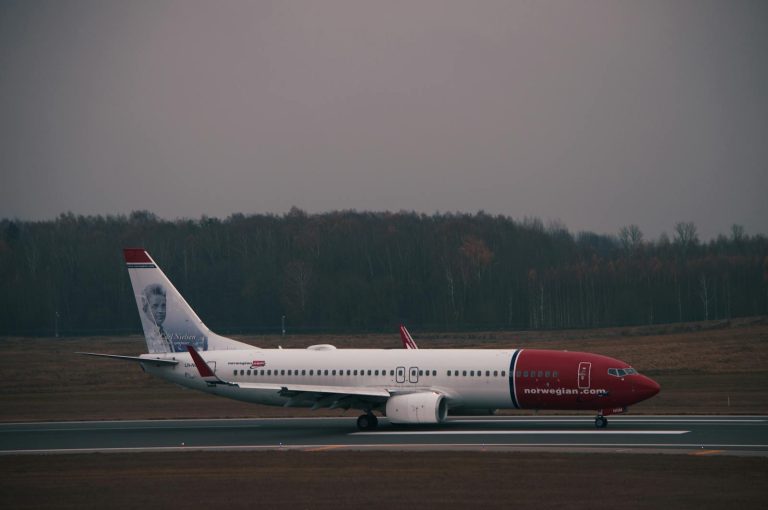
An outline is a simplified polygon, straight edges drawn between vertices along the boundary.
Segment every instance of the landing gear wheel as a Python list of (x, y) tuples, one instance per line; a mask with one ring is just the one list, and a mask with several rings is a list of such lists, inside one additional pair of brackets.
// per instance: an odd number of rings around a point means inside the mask
[(364, 414), (358, 417), (357, 421), (357, 425), (358, 429), (363, 430), (372, 430), (377, 427), (378, 423), (376, 416), (371, 413), (367, 413), (369, 414)]
[(608, 419), (603, 416), (597, 416), (595, 420), (595, 427), (599, 429), (601, 429), (606, 428), (608, 424)]

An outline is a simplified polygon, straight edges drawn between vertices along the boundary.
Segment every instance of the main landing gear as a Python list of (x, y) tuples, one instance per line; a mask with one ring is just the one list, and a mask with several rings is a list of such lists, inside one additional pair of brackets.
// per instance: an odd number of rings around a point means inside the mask
[(372, 430), (376, 428), (378, 424), (378, 419), (374, 414), (369, 412), (358, 417), (357, 421), (357, 425), (358, 429), (363, 430)]
[(607, 427), (608, 423), (608, 422), (607, 418), (602, 415), (598, 415), (595, 419), (595, 427), (599, 429), (603, 429)]

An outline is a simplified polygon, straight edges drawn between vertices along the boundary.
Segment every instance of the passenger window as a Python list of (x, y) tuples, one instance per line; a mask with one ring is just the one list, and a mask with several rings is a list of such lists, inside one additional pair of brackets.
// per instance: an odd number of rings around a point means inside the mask
[(325, 370), (324, 371), (324, 375), (327, 376), (329, 372), (327, 369)]
[(462, 372), (462, 376), (466, 376), (467, 375), (467, 371), (465, 370)]
[(543, 371), (539, 370), (537, 374), (538, 377), (541, 378), (543, 377)]
[(237, 370), (234, 370), (233, 373), (234, 376), (238, 375), (237, 374)]
[(251, 370), (249, 370), (251, 369), (247, 370), (246, 375), (249, 376), (251, 375)]
[(550, 377), (550, 371), (546, 371), (545, 373), (545, 377), (548, 378)]
[(332, 375), (335, 376), (336, 374), (336, 370), (332, 370)]
[(244, 374), (244, 370), (241, 369), (240, 371), (240, 375), (243, 376)]
[(493, 371), (493, 376), (496, 377), (498, 377), (498, 371), (496, 370)]
[(504, 377), (505, 375), (505, 371), (501, 371), (501, 376)]
[(526, 370), (527, 371), (523, 371), (523, 377), (527, 377), (526, 378), (529, 376), (529, 372)]
[(449, 369), (447, 372), (447, 376), (449, 377), (451, 376), (451, 372)]
[(358, 375), (358, 371), (356, 368), (353, 372), (353, 375), (357, 376)]
[(490, 371), (488, 370), (486, 370), (486, 377), (490, 377)]
[(457, 370), (454, 371), (454, 376), (459, 376), (459, 371)]
[(271, 376), (272, 371), (270, 368), (267, 372), (267, 375)]
[(558, 378), (558, 371), (553, 371), (553, 376), (554, 378)]
[(436, 376), (437, 375), (436, 370), (433, 370), (432, 373), (433, 376)]
[(347, 371), (347, 376), (350, 376), (351, 375), (351, 371), (349, 368)]
[(390, 376), (394, 376), (394, 370), (390, 370)]
[(368, 370), (367, 373), (368, 376), (371, 376), (372, 375), (372, 371), (370, 370)]
[(301, 374), (303, 376), (307, 375), (306, 374), (306, 370), (304, 369), (302, 369)]
[(374, 375), (378, 376), (379, 374), (379, 370), (375, 370), (375, 374)]
[(423, 376), (423, 370), (419, 370), (419, 376)]
[(312, 369), (310, 369), (309, 374), (310, 376), (314, 375), (314, 370)]
[(292, 375), (292, 370), (289, 369), (287, 375), (290, 376)]

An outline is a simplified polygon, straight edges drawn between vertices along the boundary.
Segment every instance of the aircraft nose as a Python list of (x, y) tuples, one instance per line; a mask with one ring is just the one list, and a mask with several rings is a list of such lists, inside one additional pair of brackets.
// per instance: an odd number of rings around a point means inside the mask
[(659, 393), (660, 389), (660, 385), (652, 379), (646, 376), (641, 375), (640, 380), (636, 382), (636, 387), (643, 400), (650, 398)]

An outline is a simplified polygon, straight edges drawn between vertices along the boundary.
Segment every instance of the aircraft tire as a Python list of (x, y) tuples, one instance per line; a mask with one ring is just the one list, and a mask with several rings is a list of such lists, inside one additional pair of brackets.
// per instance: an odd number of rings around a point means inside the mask
[(603, 416), (597, 416), (595, 420), (595, 427), (599, 429), (601, 429), (606, 428), (608, 424), (608, 419)]
[(378, 424), (378, 421), (375, 415), (371, 414), (364, 414), (359, 416), (357, 420), (357, 426), (359, 430), (372, 430), (376, 428)]

